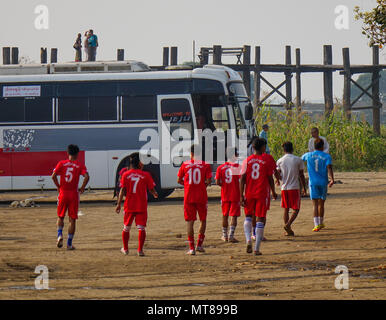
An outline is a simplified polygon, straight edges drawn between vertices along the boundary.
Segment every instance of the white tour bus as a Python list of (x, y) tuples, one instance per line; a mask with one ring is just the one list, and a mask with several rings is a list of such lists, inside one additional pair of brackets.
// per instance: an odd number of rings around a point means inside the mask
[[(171, 131), (180, 128), (188, 129), (192, 134), (192, 143), (195, 143), (194, 130), (203, 126), (212, 130), (247, 129), (250, 137), (253, 133), (252, 110), (240, 74), (226, 67), (209, 65), (192, 70), (170, 71), (149, 71), (144, 64), (139, 63), (139, 68), (129, 67), (120, 72), (119, 65), (109, 69), (104, 63), (103, 70), (97, 70), (98, 63), (81, 65), (90, 67), (81, 70), (73, 64), (63, 65), (45, 65), (35, 69), (31, 68), (23, 73), (20, 69), (12, 75), (12, 70), (0, 67), (0, 190), (17, 190), (54, 189), (54, 185), (50, 177), (57, 162), (66, 158), (66, 149), (69, 144), (77, 144), (81, 151), (78, 159), (86, 164), (91, 178), (89, 184), (91, 188), (115, 188), (120, 170), (127, 165), (128, 156), (133, 152), (140, 150), (147, 142), (139, 140), (140, 133), (145, 129), (154, 129), (159, 133), (163, 124), (168, 123)], [(176, 177), (179, 167), (173, 162), (168, 165), (150, 164), (145, 167), (153, 175), (161, 198), (166, 197), (178, 186)], [(158, 142), (159, 151), (163, 148), (162, 142)], [(200, 116), (200, 124), (196, 121)]]

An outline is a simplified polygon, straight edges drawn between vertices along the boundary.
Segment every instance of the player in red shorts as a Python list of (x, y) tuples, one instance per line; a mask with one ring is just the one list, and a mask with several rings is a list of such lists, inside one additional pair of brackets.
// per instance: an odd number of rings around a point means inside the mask
[(266, 220), (266, 215), (268, 208), (268, 197), (267, 188), (270, 187), (274, 199), (278, 198), (277, 197), (271, 171), (270, 166), (263, 154), (265, 150), (265, 140), (257, 137), (252, 144), (255, 153), (244, 160), (241, 171), (240, 188), (241, 204), (244, 208), (246, 217), (244, 224), (244, 229), (247, 245), (247, 254), (252, 252), (251, 232), (252, 226), (252, 216), (256, 215), (257, 219), (256, 228), (256, 232), (255, 255), (261, 255), (260, 248), (260, 244), (264, 235), (264, 228)]
[[(235, 231), (237, 224), (237, 219), (240, 215), (240, 189), (239, 185), (240, 175), (240, 167), (238, 163), (236, 163), (237, 157), (237, 152), (235, 148), (230, 148), (228, 154), (232, 154), (232, 157), (226, 162), (218, 167), (216, 174), (216, 184), (221, 186), (221, 204), (223, 216), (222, 223), (223, 231), (222, 240), (236, 243), (239, 241), (234, 236)], [(231, 223), (229, 237), (228, 236), (228, 217), (231, 216)]]
[[(284, 228), (287, 236), (295, 236), (291, 226), (295, 220), (300, 210), (301, 197), (300, 192), (300, 188), (302, 185), (302, 196), (306, 195), (306, 185), (304, 173), (304, 164), (300, 157), (293, 155), (293, 146), (291, 142), (286, 142), (282, 145), (285, 155), (277, 161), (277, 167), (280, 174), (282, 182), (281, 193), (281, 207), (284, 208)], [(291, 218), (289, 218), (289, 210), (292, 209), (293, 211)], [(300, 179), (301, 185), (298, 183)]]
[[(67, 149), (68, 156), (68, 160), (60, 161), (55, 168), (52, 175), (52, 179), (59, 193), (58, 200), (57, 215), (58, 213), (57, 226), (58, 232), (57, 243), (57, 247), (61, 248), (63, 245), (63, 236), (62, 232), (64, 225), (64, 218), (67, 210), (68, 211), (69, 221), (67, 248), (69, 250), (73, 250), (76, 248), (71, 244), (75, 233), (76, 221), (78, 218), (79, 194), (83, 193), (89, 180), (89, 176), (85, 165), (78, 161), (77, 160), (79, 152), (79, 147), (75, 145), (69, 145)], [(81, 188), (78, 190), (79, 180), (81, 174), (84, 178)], [(58, 175), (60, 178), (60, 185), (58, 181)]]
[[(190, 250), (186, 254), (195, 255), (196, 251), (204, 252), (203, 243), (205, 236), (207, 212), (207, 202), (208, 200), (206, 187), (210, 184), (212, 175), (210, 165), (200, 160), (196, 160), (194, 156), (195, 147), (194, 144), (191, 148), (191, 159), (183, 163), (178, 173), (178, 183), (184, 186), (184, 217), (187, 224), (187, 229), (189, 246)], [(194, 222), (197, 218), (197, 212), (200, 220), (200, 226), (197, 245), (195, 250), (194, 243)]]
[(130, 230), (134, 219), (139, 232), (138, 237), (138, 248), (137, 252), (138, 256), (144, 256), (143, 248), (146, 236), (145, 228), (147, 223), (147, 191), (149, 190), (156, 199), (158, 195), (154, 188), (155, 184), (149, 172), (143, 171), (143, 164), (141, 163), (139, 153), (137, 152), (129, 156), (130, 169), (123, 173), (121, 180), (121, 188), (116, 208), (116, 213), (120, 214), (121, 208), (121, 203), (125, 195), (124, 210), (124, 227), (122, 233), (123, 248), (121, 250), (122, 254), (128, 255), (128, 244), (130, 236)]
[[(263, 140), (264, 140), (265, 144), (264, 152), (263, 152), (262, 156), (267, 163), (269, 168), (269, 173), (275, 176), (277, 185), (280, 186), (280, 176), (276, 167), (276, 163), (273, 157), (265, 151), (267, 146), (267, 141), (263, 138), (259, 138)], [(252, 236), (252, 240), (256, 240), (256, 218), (257, 218), (254, 214), (252, 217), (252, 226), (253, 226), (252, 230), (253, 234)], [(267, 185), (268, 202), (267, 209), (268, 210), (270, 210), (271, 193), (270, 192), (271, 190), (269, 185)], [(264, 236), (261, 241), (265, 241), (267, 240)]]

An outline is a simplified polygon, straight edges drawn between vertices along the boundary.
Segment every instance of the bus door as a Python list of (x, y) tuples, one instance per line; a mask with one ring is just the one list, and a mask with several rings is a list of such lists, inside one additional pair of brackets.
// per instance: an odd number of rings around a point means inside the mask
[(194, 131), (195, 127), (193, 106), (190, 94), (178, 94), (176, 95), (159, 95), (157, 98), (158, 111), (159, 139), (160, 143), (159, 147), (160, 153), (160, 174), (161, 188), (171, 188), (180, 187), (177, 183), (177, 174), (182, 162), (188, 160), (190, 156), (190, 147), (194, 140)]

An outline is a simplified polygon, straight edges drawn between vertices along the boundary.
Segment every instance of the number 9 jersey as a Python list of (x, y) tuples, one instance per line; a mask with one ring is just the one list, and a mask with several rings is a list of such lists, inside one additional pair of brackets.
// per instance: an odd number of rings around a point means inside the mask
[(212, 178), (212, 174), (210, 165), (202, 161), (189, 160), (184, 162), (180, 168), (178, 173), (178, 177), (184, 179), (184, 203), (202, 203), (206, 204), (208, 200), (205, 180)]

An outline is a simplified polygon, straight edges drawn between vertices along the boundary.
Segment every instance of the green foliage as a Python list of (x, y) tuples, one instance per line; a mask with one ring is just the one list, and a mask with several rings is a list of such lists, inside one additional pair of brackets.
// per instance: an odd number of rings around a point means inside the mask
[(362, 34), (364, 34), (369, 40), (369, 46), (378, 45), (382, 48), (382, 46), (386, 44), (386, 0), (377, 0), (377, 6), (370, 11), (364, 12), (363, 13), (357, 5), (354, 9), (355, 14), (355, 20), (363, 20)]
[(294, 110), (289, 112), (285, 111), (278, 112), (266, 107), (261, 107), (257, 113), (255, 122), (258, 133), (264, 123), (269, 124), (269, 130), (268, 141), (272, 156), (277, 160), (283, 155), (282, 144), (286, 141), (291, 141), (294, 146), (294, 154), (300, 156), (308, 151), (308, 142), (312, 134), (310, 134), (312, 127), (318, 127), (321, 135), (327, 138), (330, 145), (330, 153), (333, 159), (334, 169), (342, 171), (355, 171), (384, 170), (386, 167), (386, 128), (382, 125), (382, 136), (376, 136), (368, 123), (363, 121), (351, 121), (346, 118), (341, 108), (336, 107), (333, 113), (328, 117), (315, 120), (310, 117), (307, 113)]

